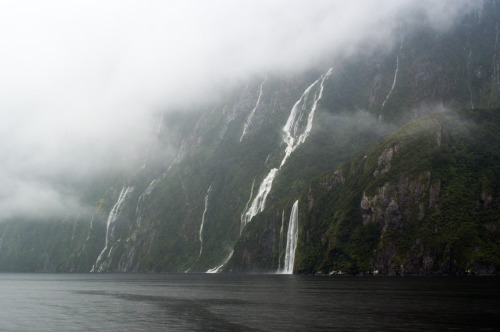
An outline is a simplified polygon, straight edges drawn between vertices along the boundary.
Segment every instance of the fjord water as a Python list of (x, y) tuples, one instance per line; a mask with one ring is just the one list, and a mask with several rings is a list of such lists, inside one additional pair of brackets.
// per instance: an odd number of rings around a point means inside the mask
[(205, 330), (222, 331), (364, 330), (498, 330), (500, 326), (500, 279), (495, 277), (467, 278), (438, 277), (434, 278), (414, 277), (320, 277), (289, 275), (171, 274), (0, 274), (1, 309), (0, 314), (0, 331), (70, 331), (74, 330), (97, 331), (201, 331)]

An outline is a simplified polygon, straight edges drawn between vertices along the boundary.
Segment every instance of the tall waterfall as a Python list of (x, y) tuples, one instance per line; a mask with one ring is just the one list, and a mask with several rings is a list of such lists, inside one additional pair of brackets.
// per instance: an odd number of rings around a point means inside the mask
[(279, 247), (278, 264), (278, 271), (281, 271), (281, 264), (282, 246), (282, 241), (284, 226), (284, 209), (282, 212), (282, 219), (279, 238)]
[[(323, 93), (324, 85), (325, 80), (332, 74), (332, 67), (329, 70), (307, 88), (303, 93), (299, 100), (294, 105), (283, 129), (283, 137), (282, 142), (286, 147), (284, 151), (284, 157), (281, 162), (279, 168), (273, 168), (264, 179), (260, 186), (257, 194), (253, 200), (249, 208), (242, 214), (241, 221), (241, 231), (251, 221), (253, 217), (264, 210), (267, 196), (271, 190), (273, 181), (277, 175), (278, 171), (281, 169), (295, 149), (305, 141), (312, 129), (312, 125), (315, 111)], [(310, 95), (313, 90), (315, 91), (311, 102)]]
[[(108, 251), (108, 247), (110, 243), (114, 240), (114, 232), (115, 224), (116, 220), (120, 213), (125, 202), (131, 195), (134, 189), (135, 188), (131, 186), (127, 186), (122, 188), (121, 192), (117, 201), (111, 210), (107, 220), (106, 229), (105, 247), (103, 248), (91, 270), (91, 272), (99, 272), (103, 270), (103, 263), (101, 262), (103, 259), (103, 255)], [(108, 253), (108, 257), (110, 256), (111, 248)]]
[(86, 247), (89, 241), (90, 237), (93, 228), (93, 224), (94, 218), (93, 216), (90, 221), (90, 226), (88, 234), (83, 246), (79, 254), (78, 255), (79, 258), (83, 252), (85, 252)]
[(200, 257), (202, 253), (203, 247), (203, 229), (205, 221), (205, 216), (207, 211), (208, 205), (208, 200), (211, 189), (211, 185), (210, 185), (205, 196), (205, 203), (204, 210), (202, 215), (201, 224), (199, 232), (200, 247), (199, 256)]
[(263, 86), (267, 79), (267, 75), (266, 78), (264, 80), (260, 85), (260, 90), (258, 98), (255, 106), (252, 110), (247, 118), (246, 122), (245, 122), (242, 134), (240, 138), (240, 143), (243, 139), (243, 138), (246, 134), (248, 128), (251, 122), (260, 103), (263, 91)]
[(391, 88), (389, 92), (385, 98), (382, 104), (380, 113), (378, 119), (379, 123), (381, 122), (382, 118), (382, 113), (386, 103), (387, 102), (395, 87), (397, 80), (398, 73), (399, 69), (399, 62), (401, 53), (403, 48), (404, 36), (402, 36), (399, 50), (396, 61), (396, 67), (394, 75), (393, 82)]
[(293, 204), (290, 217), (287, 235), (287, 239), (285, 256), (284, 267), (282, 273), (285, 274), (293, 274), (293, 270), (295, 258), (295, 253), (297, 244), (298, 232), (298, 200)]
[[(246, 204), (244, 212), (241, 215), (241, 220), (243, 220), (245, 214), (245, 210), (246, 212), (251, 201), (252, 200), (255, 183), (255, 178), (252, 183), (250, 195), (249, 199)], [(242, 233), (244, 225), (245, 224), (241, 223), (240, 228), (240, 234)]]

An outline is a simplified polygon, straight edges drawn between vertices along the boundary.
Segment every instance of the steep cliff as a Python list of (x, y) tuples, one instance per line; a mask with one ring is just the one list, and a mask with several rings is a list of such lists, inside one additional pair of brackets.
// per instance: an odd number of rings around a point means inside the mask
[[(383, 140), (364, 154), (323, 175), (311, 183), (299, 199), (299, 235), (295, 265), (295, 271), (306, 273), (378, 273), (386, 275), (407, 274), (459, 274), (470, 273), (485, 274), (498, 273), (499, 266), (500, 234), (496, 228), (500, 218), (500, 205), (497, 200), (500, 187), (498, 176), (500, 169), (500, 109), (454, 112), (450, 111), (421, 118), (403, 127)], [(278, 260), (283, 261), (280, 243), (283, 235), (278, 233), (280, 220), (278, 211), (260, 220), (262, 238), (241, 237), (237, 260), (229, 267), (234, 270), (271, 269), (280, 270)]]
[[(75, 192), (86, 186), (82, 200), (88, 208), (87, 217), (13, 218), (0, 224), (0, 271), (188, 271), (192, 272), (241, 271), (283, 271), (290, 262), (287, 245), (289, 225), (298, 218), (298, 236), (293, 270), (300, 272), (348, 272), (377, 271), (384, 274), (407, 273), (460, 273), (467, 270), (485, 273), (498, 269), (497, 207), (495, 200), (497, 193), (497, 112), (489, 110), (500, 105), (498, 26), (500, 16), (494, 2), (486, 1), (483, 9), (469, 13), (448, 29), (436, 30), (425, 21), (401, 22), (397, 27), (395, 43), (366, 48), (346, 57), (327, 58), (308, 70), (288, 73), (271, 71), (250, 78), (196, 109), (159, 111), (156, 142), (142, 152), (145, 156), (143, 164), (128, 173), (97, 177), (89, 183), (75, 185)], [(475, 109), (470, 112), (446, 113), (450, 109)]]

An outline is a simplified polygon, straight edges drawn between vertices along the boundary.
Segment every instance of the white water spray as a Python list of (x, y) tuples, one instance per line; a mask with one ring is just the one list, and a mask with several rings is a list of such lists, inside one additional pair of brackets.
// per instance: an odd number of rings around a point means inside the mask
[(264, 210), (265, 206), (265, 201), (272, 187), (272, 183), (279, 169), (273, 168), (266, 177), (263, 181), (259, 187), (258, 193), (247, 210), (242, 216), (241, 221), (241, 225), (240, 230), (242, 231), (245, 227), (255, 215)]
[[(324, 85), (325, 80), (332, 74), (332, 67), (329, 70), (313, 83), (305, 90), (300, 98), (294, 105), (292, 109), (285, 125), (282, 129), (284, 133), (282, 142), (286, 144), (285, 155), (279, 167), (280, 168), (272, 168), (259, 187), (258, 192), (249, 208), (242, 214), (241, 221), (241, 231), (251, 221), (253, 217), (264, 210), (266, 198), (271, 190), (273, 181), (279, 171), (287, 161), (289, 157), (296, 149), (300, 145), (305, 142), (312, 129), (312, 125), (315, 111), (323, 93)], [(319, 85), (319, 87), (316, 91), (313, 97), (312, 103), (309, 102), (309, 96), (312, 90)], [(307, 115), (307, 119), (305, 124), (303, 120)]]
[[(246, 204), (245, 207), (244, 211), (246, 211), (247, 211), (249, 205), (252, 199), (253, 195), (254, 188), (255, 182), (255, 178), (252, 183), (250, 196), (249, 199)], [(242, 232), (245, 225), (242, 223), (241, 222), (240, 229), (240, 236)], [(241, 220), (245, 220), (244, 219), (245, 212), (243, 212), (241, 215)]]
[(279, 266), (278, 267), (278, 271), (281, 271), (281, 262), (282, 246), (282, 242), (284, 226), (284, 209), (282, 212), (282, 221), (280, 230), (279, 241), (279, 249), (278, 262)]
[(288, 229), (287, 236), (287, 240), (285, 256), (284, 267), (282, 273), (285, 274), (293, 274), (293, 270), (295, 258), (295, 253), (297, 244), (298, 232), (298, 199), (292, 207)]
[(204, 210), (202, 216), (201, 224), (199, 232), (200, 248), (199, 257), (201, 256), (203, 248), (203, 229), (205, 221), (205, 217), (207, 210), (208, 204), (208, 200), (211, 189), (211, 185), (210, 185), (205, 196), (205, 203)]
[(399, 50), (396, 61), (396, 68), (395, 70), (393, 82), (391, 88), (389, 92), (385, 98), (382, 104), (380, 113), (378, 119), (379, 123), (381, 122), (382, 118), (382, 113), (386, 103), (391, 95), (396, 85), (399, 68), (400, 55), (401, 55), (403, 47), (404, 37), (405, 36), (402, 36)]
[(218, 266), (213, 268), (206, 271), (206, 273), (218, 273), (221, 268), (230, 260), (234, 252), (234, 250), (233, 249), (227, 258), (226, 258), (222, 264)]
[(240, 138), (240, 143), (246, 134), (248, 128), (253, 118), (258, 107), (259, 106), (263, 91), (263, 86), (267, 79), (267, 75), (266, 77), (262, 83), (260, 85), (260, 90), (258, 98), (254, 108), (252, 110), (247, 118), (246, 122), (245, 122), (242, 134)]
[[(114, 233), (115, 223), (117, 218), (121, 211), (125, 201), (129, 198), (133, 191), (135, 187), (129, 186), (122, 188), (121, 192), (117, 201), (111, 210), (107, 220), (106, 229), (105, 247), (103, 248), (91, 270), (91, 272), (98, 272), (102, 271), (103, 267), (101, 261), (103, 256), (108, 249), (109, 243), (114, 240)], [(108, 253), (107, 257), (109, 257), (111, 252), (112, 247)]]

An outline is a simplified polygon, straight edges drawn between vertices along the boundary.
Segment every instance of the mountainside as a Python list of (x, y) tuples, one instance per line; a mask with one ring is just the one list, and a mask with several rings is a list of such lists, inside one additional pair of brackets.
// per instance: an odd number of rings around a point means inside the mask
[[(298, 211), (299, 228), (294, 270), (306, 273), (340, 273), (427, 274), (497, 273), (499, 264), (500, 235), (497, 230), (500, 219), (500, 207), (496, 199), (499, 193), (500, 151), (500, 109), (454, 112), (450, 111), (421, 118), (403, 127), (383, 140), (366, 153), (315, 179), (299, 198)], [(264, 231), (247, 233), (237, 245), (235, 254), (227, 268), (234, 271), (278, 268), (278, 262), (285, 260), (286, 227), (292, 218), (290, 209), (274, 211), (255, 221), (255, 225)]]
[(324, 273), (353, 273), (377, 271), (382, 274), (497, 273), (500, 266), (498, 225), (500, 212), (496, 198), (499, 194), (500, 134), (499, 20), (495, 2), (490, 1), (482, 10), (470, 13), (450, 29), (436, 31), (423, 22), (399, 26), (397, 42), (389, 48), (381, 46), (339, 59), (326, 60), (307, 72), (288, 74), (273, 72), (250, 78), (212, 103), (194, 110), (158, 113), (157, 144), (146, 152), (143, 166), (128, 174), (101, 174), (91, 183), (85, 184), (82, 196), (90, 211), (77, 217), (13, 219), (0, 224), (0, 271), (176, 271), (203, 272), (233, 271)]

